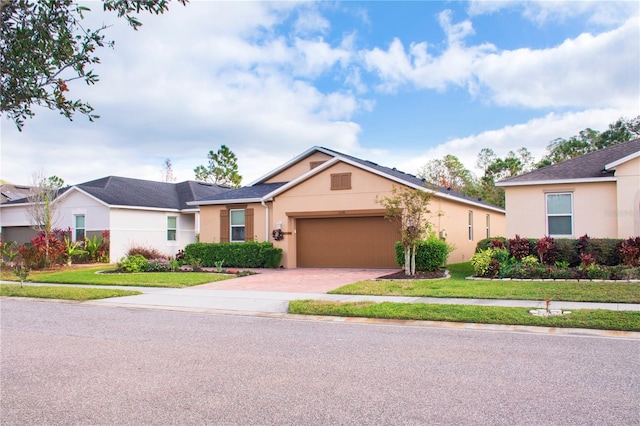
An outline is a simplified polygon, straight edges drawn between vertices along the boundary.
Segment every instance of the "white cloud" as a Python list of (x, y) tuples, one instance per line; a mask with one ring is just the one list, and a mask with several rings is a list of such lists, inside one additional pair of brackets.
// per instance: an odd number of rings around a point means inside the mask
[(456, 24), (451, 23), (451, 11), (445, 10), (439, 14), (438, 18), (447, 38), (446, 49), (438, 57), (429, 53), (429, 46), (427, 42), (411, 43), (407, 53), (402, 42), (397, 37), (393, 40), (386, 51), (377, 47), (370, 50), (362, 52), (367, 69), (376, 73), (380, 76), (382, 82), (379, 88), (384, 91), (392, 92), (397, 90), (401, 85), (409, 84), (422, 89), (435, 89), (443, 92), (450, 84), (464, 87), (471, 80), (473, 65), (477, 60), (496, 48), (489, 43), (470, 47), (465, 46), (463, 38), (473, 33), (472, 22), (466, 21)]
[(637, 106), (640, 95), (640, 17), (634, 16), (616, 29), (595, 35), (584, 33), (548, 49), (524, 49), (498, 51), (493, 44), (465, 45), (464, 39), (474, 32), (470, 21), (452, 24), (450, 11), (444, 11), (439, 16), (439, 22), (447, 37), (446, 48), (438, 55), (430, 54), (427, 42), (411, 43), (407, 52), (400, 38), (395, 38), (386, 51), (376, 47), (363, 53), (365, 63), (368, 70), (377, 74), (381, 81), (379, 88), (385, 92), (394, 92), (403, 86), (443, 91), (452, 85), (466, 88), (473, 97), (483, 93), (488, 101), (501, 105), (512, 105), (533, 108), (560, 107), (595, 108), (619, 108)]
[(499, 1), (491, 0), (471, 0), (467, 12), (472, 16), (492, 14), (505, 9), (516, 10), (521, 10), (523, 17), (539, 25), (543, 25), (548, 22), (563, 22), (567, 19), (575, 17), (584, 17), (588, 23), (605, 26), (609, 26), (622, 24), (631, 16), (638, 13), (638, 3), (634, 1), (573, 0), (503, 0)]
[(317, 10), (317, 6), (311, 3), (302, 8), (298, 9), (297, 18), (294, 24), (295, 33), (301, 35), (308, 35), (316, 33), (324, 34), (330, 29), (331, 25), (329, 21)]
[(620, 107), (637, 106), (640, 95), (640, 78), (639, 74), (640, 54), (640, 18), (629, 19), (622, 27), (598, 35), (582, 34), (574, 39), (570, 39), (555, 47), (547, 49), (521, 49), (491, 54), (475, 62), (473, 71), (480, 84), (489, 90), (491, 98), (500, 105), (517, 105), (536, 108), (570, 106), (585, 108)]

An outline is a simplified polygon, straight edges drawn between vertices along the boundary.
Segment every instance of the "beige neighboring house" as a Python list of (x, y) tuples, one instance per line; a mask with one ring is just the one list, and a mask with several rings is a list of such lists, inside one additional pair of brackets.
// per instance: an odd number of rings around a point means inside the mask
[(577, 238), (585, 234), (597, 238), (627, 238), (640, 235), (640, 139), (635, 139), (518, 176), (499, 181), (496, 185), (505, 189), (506, 197), (506, 236), (511, 237), (517, 234), (523, 237), (541, 237), (547, 235), (555, 237)]
[[(313, 147), (248, 186), (189, 203), (200, 207), (200, 242), (217, 242), (270, 241), (283, 250), (282, 266), (288, 268), (307, 267), (382, 268), (397, 268), (393, 246), (398, 239), (398, 229), (384, 217), (385, 211), (375, 198), (391, 194), (392, 187), (405, 187), (432, 192), (430, 207), (433, 230), (457, 247), (449, 258), (449, 263), (468, 261), (473, 254), (478, 241), (489, 236), (500, 236), (505, 234), (505, 213), (503, 209), (443, 188), (426, 188), (426, 182), (414, 176), (322, 147)], [(278, 240), (273, 239), (273, 230), (282, 230), (284, 239)]]

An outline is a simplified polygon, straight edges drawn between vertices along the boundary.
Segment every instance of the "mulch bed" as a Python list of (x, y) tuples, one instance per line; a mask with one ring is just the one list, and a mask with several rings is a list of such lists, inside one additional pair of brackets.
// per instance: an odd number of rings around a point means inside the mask
[(394, 273), (379, 277), (377, 279), (416, 280), (438, 279), (447, 277), (446, 270), (442, 269), (434, 271), (416, 271), (415, 275), (411, 276), (405, 274), (404, 270), (399, 271)]

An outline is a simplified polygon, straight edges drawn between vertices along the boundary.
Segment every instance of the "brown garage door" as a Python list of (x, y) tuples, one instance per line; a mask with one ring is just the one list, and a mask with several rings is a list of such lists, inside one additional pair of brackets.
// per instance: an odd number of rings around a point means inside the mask
[(297, 267), (338, 267), (361, 268), (398, 268), (395, 260), (394, 245), (399, 239), (398, 232), (393, 224), (382, 217), (352, 217), (348, 218), (312, 218), (298, 219), (296, 227), (297, 243)]

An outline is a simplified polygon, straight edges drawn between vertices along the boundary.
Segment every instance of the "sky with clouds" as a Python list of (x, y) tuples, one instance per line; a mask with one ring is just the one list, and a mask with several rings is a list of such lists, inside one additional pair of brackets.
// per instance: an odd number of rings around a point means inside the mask
[(115, 47), (98, 51), (103, 62), (94, 69), (101, 81), (93, 87), (78, 81), (68, 84), (72, 94), (91, 103), (101, 118), (92, 123), (79, 114), (70, 122), (57, 113), (39, 108), (20, 133), (6, 117), (1, 118), (0, 179), (26, 185), (36, 171), (59, 176), (69, 185), (112, 175), (161, 181), (163, 161), (170, 158), (177, 181), (194, 180), (193, 168), (207, 162), (207, 153), (226, 144), (237, 156), (243, 184), (248, 184), (313, 146), (322, 146), (415, 174), (427, 161), (453, 153), (472, 171), (481, 148), (492, 148), (500, 157), (525, 146), (539, 159), (552, 139), (572, 136), (587, 126), (601, 131), (618, 118), (640, 116), (640, 4), (636, 2), (592, 1), (551, 1), (293, 2), (226, 2), (193, 0), (185, 7), (173, 2), (168, 13), (159, 16), (141, 15), (142, 27), (136, 32), (113, 14), (102, 12), (100, 2), (88, 2), (87, 26), (110, 25), (106, 37), (115, 41)]

